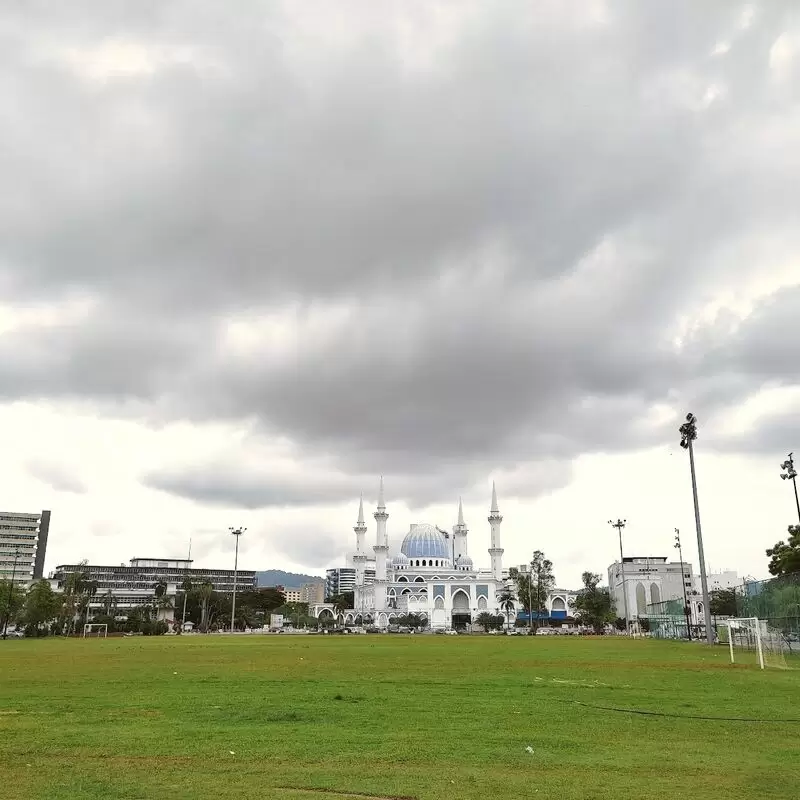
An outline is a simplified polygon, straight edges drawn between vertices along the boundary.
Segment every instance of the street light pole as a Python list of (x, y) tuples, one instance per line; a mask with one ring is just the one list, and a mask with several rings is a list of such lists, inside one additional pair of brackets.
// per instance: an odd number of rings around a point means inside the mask
[(619, 519), (615, 522), (610, 519), (607, 523), (618, 530), (620, 557), (620, 566), (622, 578), (622, 585), (624, 605), (626, 630), (626, 634), (629, 633), (630, 623), (628, 601), (625, 576), (622, 539), (622, 531), (626, 524), (626, 519)]
[(681, 579), (684, 602), (684, 614), (686, 622), (688, 639), (691, 641), (691, 631), (689, 614), (688, 601), (686, 590), (684, 570), (684, 563), (682, 553), (682, 548), (679, 529), (675, 528), (675, 546), (679, 551), (679, 555), (681, 570)]
[(235, 610), (237, 585), (238, 563), (238, 558), (239, 538), (247, 529), (242, 527), (236, 528), (230, 528), (228, 529), (235, 538), (235, 554), (234, 577), (232, 601), (231, 626), (231, 633), (234, 633), (235, 619)]
[(14, 554), (14, 560), (12, 570), (12, 576), (10, 581), (7, 602), (7, 607), (3, 626), (2, 639), (7, 640), (7, 629), (11, 611), (11, 605), (13, 597), (13, 593), (17, 562), (20, 552), (17, 548)]
[(713, 645), (714, 641), (712, 626), (709, 595), (700, 517), (693, 449), (693, 442), (697, 437), (697, 421), (693, 413), (688, 413), (684, 424), (680, 426), (679, 431), (681, 435), (681, 447), (688, 450), (689, 454), (698, 548), (698, 553), (701, 581), (706, 639), (708, 644)]
[[(187, 569), (184, 572), (184, 584), (183, 589), (184, 593), (182, 615), (181, 633), (183, 633), (185, 629), (187, 606), (188, 591), (186, 585), (186, 579), (188, 574), (187, 570), (191, 567), (187, 565)], [(192, 541), (190, 536), (189, 543), (187, 561), (191, 564), (191, 551)]]
[(800, 523), (800, 499), (798, 496), (797, 482), (796, 484), (797, 473), (794, 468), (793, 453), (789, 453), (786, 461), (781, 464), (781, 468), (786, 472), (781, 474), (781, 479), (786, 480), (791, 479), (793, 483), (798, 516), (798, 520)]

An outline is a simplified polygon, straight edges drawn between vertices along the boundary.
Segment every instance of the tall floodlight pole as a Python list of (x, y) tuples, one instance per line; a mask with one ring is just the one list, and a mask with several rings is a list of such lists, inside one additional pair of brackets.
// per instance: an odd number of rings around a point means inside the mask
[(236, 528), (231, 527), (229, 530), (231, 534), (235, 537), (235, 553), (234, 576), (232, 602), (231, 625), (231, 633), (234, 633), (235, 617), (235, 611), (237, 584), (239, 538), (247, 529), (242, 527)]
[(620, 566), (622, 578), (622, 586), (624, 605), (626, 629), (626, 633), (629, 633), (630, 621), (629, 615), (628, 600), (624, 568), (623, 548), (622, 541), (622, 531), (626, 525), (626, 519), (619, 519), (615, 522), (609, 519), (608, 524), (617, 529), (618, 533), (620, 554)]
[(791, 480), (793, 483), (798, 516), (798, 520), (800, 523), (800, 499), (798, 496), (797, 482), (796, 484), (797, 473), (794, 468), (793, 453), (788, 453), (788, 459), (780, 465), (782, 470), (786, 471), (780, 475), (782, 480)]
[(18, 548), (14, 554), (14, 560), (12, 570), (12, 576), (10, 581), (7, 602), (7, 607), (3, 626), (2, 639), (7, 640), (7, 629), (11, 611), (11, 605), (13, 597), (13, 592), (16, 570), (17, 561), (20, 553)]
[(693, 442), (697, 437), (697, 421), (693, 413), (688, 413), (684, 424), (680, 426), (679, 431), (681, 435), (680, 446), (689, 451), (691, 476), (698, 547), (698, 555), (700, 571), (703, 602), (704, 618), (707, 644), (714, 644), (714, 634), (712, 628), (711, 614), (702, 535), (697, 488), (693, 448)]
[(682, 553), (682, 548), (679, 529), (675, 527), (675, 542), (674, 547), (679, 550), (679, 557), (681, 569), (681, 579), (684, 603), (684, 614), (686, 622), (688, 639), (691, 641), (691, 633), (688, 600), (686, 589), (684, 570), (684, 563)]

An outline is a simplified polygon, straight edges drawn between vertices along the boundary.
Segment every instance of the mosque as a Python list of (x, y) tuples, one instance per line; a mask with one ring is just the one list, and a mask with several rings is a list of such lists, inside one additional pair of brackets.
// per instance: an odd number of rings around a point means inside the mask
[[(497, 615), (504, 613), (500, 606), (500, 597), (506, 589), (507, 574), (502, 567), (501, 525), (503, 518), (499, 510), (496, 489), (493, 484), (488, 522), (490, 527), (489, 569), (476, 568), (468, 553), (468, 530), (459, 500), (457, 521), (450, 533), (428, 523), (412, 524), (397, 553), (391, 560), (387, 524), (389, 516), (385, 505), (383, 480), (381, 477), (377, 508), (373, 515), (376, 522), (376, 536), (371, 558), (366, 543), (367, 526), (365, 522), (362, 498), (354, 531), (356, 535), (355, 550), (347, 560), (355, 570), (354, 607), (343, 614), (345, 623), (357, 622), (359, 618), (380, 628), (387, 628), (395, 619), (412, 612), (427, 619), (432, 630), (467, 627), (477, 615), (484, 611)], [(327, 615), (336, 616), (331, 604), (319, 604), (311, 607), (310, 612), (319, 618)], [(367, 565), (374, 557), (374, 579), (369, 581)]]

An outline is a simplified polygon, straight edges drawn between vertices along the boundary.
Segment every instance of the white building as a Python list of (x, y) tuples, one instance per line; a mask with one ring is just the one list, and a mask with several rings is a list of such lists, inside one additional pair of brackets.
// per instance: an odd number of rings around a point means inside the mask
[(0, 579), (13, 580), (16, 585), (26, 588), (34, 581), (42, 578), (48, 537), (51, 511), (46, 510), (35, 513), (0, 512)]
[[(405, 614), (414, 613), (426, 618), (433, 629), (449, 629), (469, 626), (476, 615), (485, 612), (501, 615), (500, 596), (506, 588), (502, 566), (501, 525), (503, 518), (499, 511), (494, 485), (488, 521), (490, 527), (489, 568), (477, 569), (468, 554), (468, 532), (460, 500), (457, 521), (450, 533), (428, 523), (413, 523), (401, 543), (399, 553), (389, 561), (388, 515), (384, 500), (384, 486), (381, 478), (377, 509), (373, 515), (376, 521), (376, 535), (374, 547), (375, 575), (372, 584), (367, 579), (367, 564), (369, 559), (366, 541), (367, 528), (361, 500), (355, 532), (356, 546), (351, 558), (355, 570), (354, 593), (354, 607), (344, 614), (344, 624), (355, 621), (359, 616), (384, 629), (395, 619)], [(329, 604), (313, 606), (310, 612), (321, 618), (335, 613)]]
[[(624, 557), (624, 583), (626, 591), (629, 621), (647, 615), (647, 606), (670, 600), (684, 601), (684, 588), (688, 599), (692, 596), (694, 589), (691, 564), (687, 562), (668, 562), (666, 557)], [(625, 596), (623, 592), (623, 574), (619, 561), (615, 561), (608, 569), (608, 582), (615, 611), (619, 617), (625, 617)], [(699, 615), (703, 613), (701, 604)]]
[[(744, 583), (736, 571), (728, 570), (715, 573), (709, 573), (707, 576), (708, 588), (709, 592), (716, 590), (738, 588)], [(695, 587), (701, 587), (701, 578), (699, 574), (694, 576)]]

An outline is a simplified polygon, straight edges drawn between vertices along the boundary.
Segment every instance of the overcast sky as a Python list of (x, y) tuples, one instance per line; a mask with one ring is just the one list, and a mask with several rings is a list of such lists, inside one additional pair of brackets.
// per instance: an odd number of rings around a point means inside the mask
[(673, 528), (683, 531), (686, 559), (697, 563), (689, 467), (676, 430), (689, 410), (700, 419), (696, 455), (708, 566), (764, 576), (765, 552), (795, 520), (794, 499), (777, 466), (800, 441), (800, 11), (796, 2), (464, 2), (239, 2), (73, 2), (6, 4), (0, 14), (0, 362), (0, 508), (54, 511), (46, 568), (69, 562), (119, 563), (135, 556), (184, 557), (191, 537), (198, 565), (230, 565), (234, 551), (227, 527), (245, 525), (240, 566), (321, 572), (351, 549), (359, 492), (371, 514), (383, 472), (394, 547), (415, 520), (451, 527), (463, 494), (473, 559), (487, 566), (489, 491), (497, 480), (507, 565), (521, 563), (537, 547), (553, 558), (559, 585), (576, 585), (584, 568), (604, 573), (618, 552), (608, 518), (626, 517), (626, 554), (672, 556)]

